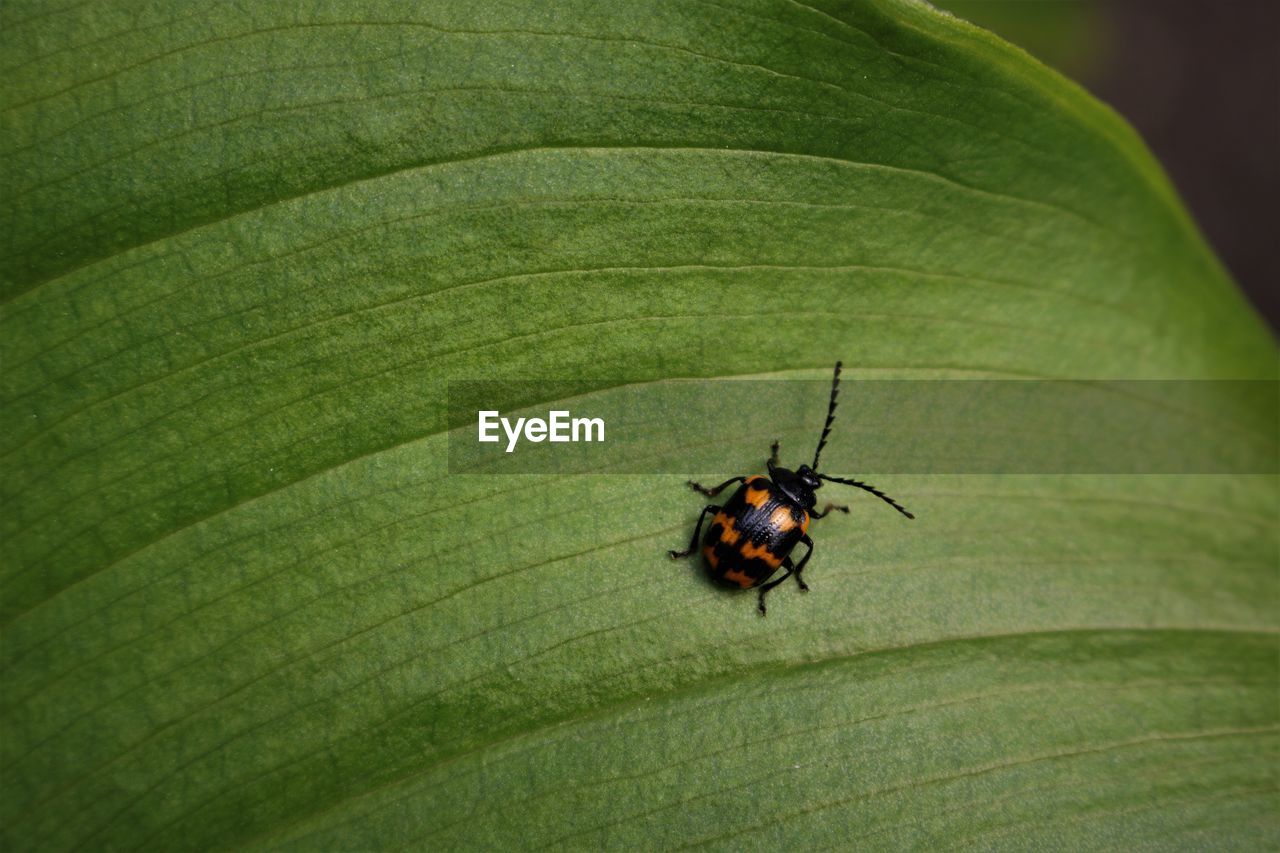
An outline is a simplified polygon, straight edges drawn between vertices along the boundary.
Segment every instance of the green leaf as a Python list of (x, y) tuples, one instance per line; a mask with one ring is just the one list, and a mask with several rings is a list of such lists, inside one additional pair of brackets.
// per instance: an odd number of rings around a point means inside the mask
[[(760, 375), (820, 379), (843, 357), (850, 378), (1277, 378), (1276, 345), (1205, 246), (1158, 166), (1127, 125), (1071, 84), (985, 32), (908, 0), (682, 2), (191, 4), (13, 1), (0, 6), (0, 293), (3, 663), (0, 831), (11, 849), (713, 846), (1274, 847), (1277, 843), (1277, 476), (902, 476), (880, 483), (918, 514), (911, 523), (869, 500), (822, 524), (807, 597), (782, 587), (762, 620), (751, 596), (719, 592), (664, 555), (688, 536), (700, 503), (677, 476), (448, 476), (446, 387), (449, 380), (549, 379), (597, 389), (664, 378)], [(1244, 416), (1222, 420), (1221, 437), (1274, 434), (1275, 423)], [(726, 421), (680, 439), (700, 448), (734, 426)]]
[(1033, 56), (1074, 79), (1086, 81), (1095, 76), (1112, 50), (1115, 37), (1100, 0), (1060, 0), (1056, 2), (1037, 2), (1025, 0), (939, 0), (935, 6), (984, 28), (1026, 50)]

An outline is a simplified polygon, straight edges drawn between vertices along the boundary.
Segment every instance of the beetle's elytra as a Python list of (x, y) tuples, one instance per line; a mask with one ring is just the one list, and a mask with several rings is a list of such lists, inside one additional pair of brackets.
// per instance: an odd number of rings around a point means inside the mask
[[(668, 552), (673, 559), (690, 556), (702, 541), (700, 552), (710, 576), (722, 584), (741, 589), (759, 588), (758, 610), (766, 614), (765, 593), (793, 575), (802, 591), (809, 590), (801, 575), (813, 552), (813, 542), (807, 532), (811, 520), (821, 519), (834, 509), (848, 514), (848, 507), (829, 504), (815, 513), (816, 491), (826, 481), (862, 488), (879, 498), (910, 519), (915, 517), (892, 498), (867, 483), (818, 473), (819, 459), (834, 422), (841, 367), (839, 360), (835, 366), (827, 417), (811, 466), (802, 464), (795, 472), (779, 466), (777, 441), (767, 462), (768, 476), (734, 477), (710, 489), (690, 480), (689, 486), (712, 498), (730, 485), (741, 484), (724, 506), (710, 505), (703, 508), (687, 550)], [(791, 551), (801, 542), (809, 548), (797, 564), (791, 560)], [(704, 538), (702, 529), (709, 514), (714, 516)], [(780, 578), (769, 580), (780, 568), (786, 572)]]

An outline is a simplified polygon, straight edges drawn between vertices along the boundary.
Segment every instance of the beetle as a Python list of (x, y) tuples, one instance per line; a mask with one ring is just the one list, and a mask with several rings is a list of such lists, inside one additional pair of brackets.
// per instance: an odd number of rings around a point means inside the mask
[[(826, 421), (812, 462), (793, 471), (779, 466), (779, 442), (773, 442), (767, 465), (768, 476), (734, 477), (710, 489), (690, 480), (689, 487), (712, 498), (731, 485), (741, 484), (723, 506), (707, 505), (702, 511), (687, 549), (668, 551), (672, 559), (688, 557), (696, 550), (708, 515), (714, 515), (702, 543), (701, 554), (709, 574), (717, 582), (737, 589), (759, 589), (758, 610), (766, 615), (765, 594), (793, 575), (802, 591), (809, 591), (801, 575), (815, 548), (807, 532), (810, 521), (823, 518), (833, 510), (849, 513), (848, 507), (829, 503), (820, 511), (815, 511), (817, 491), (825, 481), (857, 487), (873, 494), (911, 520), (916, 517), (882, 491), (867, 483), (822, 474), (818, 472), (819, 460), (834, 421), (842, 363), (836, 361)], [(808, 549), (798, 563), (792, 562), (791, 551), (802, 542)], [(780, 578), (769, 580), (780, 568), (786, 571)]]

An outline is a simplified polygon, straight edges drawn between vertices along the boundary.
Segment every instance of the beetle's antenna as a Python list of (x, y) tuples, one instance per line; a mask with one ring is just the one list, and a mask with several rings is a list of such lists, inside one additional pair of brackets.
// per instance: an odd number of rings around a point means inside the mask
[(835, 415), (839, 382), (842, 363), (838, 360), (835, 366), (828, 410), (825, 424), (816, 450), (812, 467), (815, 472), (818, 468), (819, 457), (827, 441)]
[(892, 506), (903, 515), (910, 519), (915, 519), (914, 515), (899, 504), (893, 499), (872, 485), (858, 481), (845, 479), (818, 474), (817, 476), (823, 480), (853, 486), (866, 490)]

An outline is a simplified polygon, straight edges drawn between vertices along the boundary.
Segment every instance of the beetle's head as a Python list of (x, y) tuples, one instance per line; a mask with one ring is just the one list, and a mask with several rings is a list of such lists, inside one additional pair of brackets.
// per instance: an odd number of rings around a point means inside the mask
[[(817, 474), (817, 469), (821, 453), (827, 441), (835, 415), (841, 365), (837, 360), (834, 371), (826, 421), (815, 452), (813, 466), (802, 465), (795, 471), (774, 466), (771, 459), (768, 465), (770, 478), (787, 496), (807, 510), (812, 510), (816, 503), (816, 492), (822, 485), (824, 481), (838, 483), (862, 489), (874, 495), (892, 506), (907, 518), (915, 517), (892, 498), (869, 484), (855, 480)], [(773, 447), (776, 454), (777, 443)]]
[(794, 474), (804, 485), (810, 491), (815, 491), (821, 487), (822, 482), (816, 472), (807, 465), (801, 465)]
[(807, 510), (813, 508), (816, 503), (815, 491), (823, 485), (816, 473), (807, 465), (802, 465), (796, 471), (774, 466), (770, 463), (769, 469), (770, 477), (775, 484), (790, 497)]

